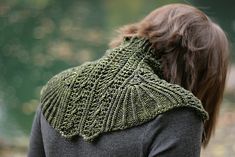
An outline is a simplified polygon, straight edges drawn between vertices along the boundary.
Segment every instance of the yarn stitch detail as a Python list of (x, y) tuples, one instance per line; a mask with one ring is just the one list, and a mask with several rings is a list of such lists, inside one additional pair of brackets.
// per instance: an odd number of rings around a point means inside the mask
[(42, 106), (43, 115), (52, 127), (59, 131), (62, 136), (66, 138), (71, 138), (77, 135), (82, 136), (85, 141), (92, 141), (102, 133), (120, 130), (140, 125), (153, 119), (158, 115), (174, 108), (183, 107), (188, 107), (195, 110), (197, 114), (201, 117), (204, 122), (209, 119), (208, 113), (204, 109), (200, 100), (194, 96), (191, 92), (178, 85), (169, 83), (162, 78), (161, 65), (158, 59), (154, 53), (155, 51), (148, 39), (141, 37), (125, 37), (121, 45), (113, 49), (109, 49), (105, 52), (104, 56), (99, 59), (81, 64), (80, 66), (74, 67), (63, 71), (51, 78), (41, 90), (40, 102)]

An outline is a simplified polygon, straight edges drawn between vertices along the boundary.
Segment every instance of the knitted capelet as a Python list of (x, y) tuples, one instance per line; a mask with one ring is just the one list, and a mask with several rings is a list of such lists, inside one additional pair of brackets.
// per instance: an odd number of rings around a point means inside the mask
[(91, 141), (100, 134), (113, 131), (121, 130), (139, 125), (154, 119), (158, 115), (174, 108), (187, 107), (195, 110), (204, 122), (209, 118), (200, 101), (189, 91), (178, 85), (169, 83), (162, 78), (161, 72), (160, 63), (154, 54), (154, 49), (148, 39), (141, 37), (125, 37), (121, 45), (115, 48), (107, 50), (103, 57), (94, 61), (85, 62), (79, 66), (68, 69), (61, 72), (50, 79), (41, 91), (40, 103), (42, 108), (42, 112), (49, 124), (61, 134), (64, 138), (71, 138), (77, 135), (82, 136), (84, 140)]

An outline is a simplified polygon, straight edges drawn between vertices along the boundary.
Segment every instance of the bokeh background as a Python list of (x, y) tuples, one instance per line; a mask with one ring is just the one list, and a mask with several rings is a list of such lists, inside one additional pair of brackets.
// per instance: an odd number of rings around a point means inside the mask
[(107, 44), (111, 38), (115, 35), (114, 30), (122, 25), (138, 21), (154, 9), (162, 5), (176, 2), (193, 4), (205, 12), (220, 25), (226, 31), (231, 42), (231, 63), (229, 76), (224, 99), (216, 133), (211, 142), (206, 150), (202, 150), (202, 157), (233, 157), (235, 153), (235, 67), (234, 63), (235, 59), (234, 47), (235, 37), (235, 1), (207, 0), (190, 0), (186, 1), (176, 0), (78, 0), (0, 0), (0, 156), (5, 157), (18, 157), (25, 156), (27, 151), (31, 126), (36, 108), (39, 102), (39, 96), (40, 90), (49, 78), (61, 71), (70, 67), (79, 65), (84, 62), (94, 60), (102, 56), (108, 47)]

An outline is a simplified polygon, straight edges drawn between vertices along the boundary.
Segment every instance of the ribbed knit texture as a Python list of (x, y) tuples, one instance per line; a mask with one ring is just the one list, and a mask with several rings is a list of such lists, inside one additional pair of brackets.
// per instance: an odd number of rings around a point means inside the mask
[(71, 68), (60, 73), (51, 78), (41, 91), (41, 100), (43, 114), (50, 125), (58, 131), (66, 138), (70, 138), (76, 135), (82, 136), (85, 140), (90, 141), (94, 140), (101, 133), (124, 129), (140, 125), (151, 120), (158, 115), (174, 108), (181, 107), (188, 107), (194, 109), (203, 120), (208, 120), (208, 113), (204, 110), (200, 100), (195, 97), (191, 92), (178, 85), (169, 83), (162, 78), (161, 67), (160, 63), (154, 53), (154, 49), (148, 39), (141, 37), (125, 37), (121, 45), (113, 49), (109, 49), (100, 59), (90, 62), (86, 62), (79, 66)]

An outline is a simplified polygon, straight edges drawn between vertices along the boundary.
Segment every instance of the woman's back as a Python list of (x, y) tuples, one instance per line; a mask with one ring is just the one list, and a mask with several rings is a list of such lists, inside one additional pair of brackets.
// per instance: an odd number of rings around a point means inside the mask
[(120, 36), (112, 42), (113, 48), (108, 49), (102, 58), (63, 71), (50, 79), (41, 91), (40, 104), (33, 126), (30, 145), (29, 156), (37, 154), (41, 156), (162, 156), (200, 156), (200, 145), (206, 146), (214, 129), (223, 94), (228, 63), (228, 44), (226, 36), (220, 27), (214, 23), (201, 11), (191, 6), (179, 4), (173, 4), (164, 6), (152, 12), (141, 21), (137, 23), (123, 27)]
[(120, 131), (116, 131), (103, 134), (94, 141), (90, 142), (84, 141), (79, 135), (71, 140), (67, 140), (61, 136), (58, 132), (51, 127), (41, 112), (39, 107), (35, 117), (33, 128), (31, 135), (31, 141), (28, 156), (39, 157), (47, 156), (54, 157), (66, 156), (73, 157), (150, 157), (170, 157), (174, 156), (195, 157), (200, 156), (200, 149), (203, 127), (203, 122), (196, 113), (188, 108), (183, 108), (175, 109), (160, 115), (150, 121), (139, 126)]

